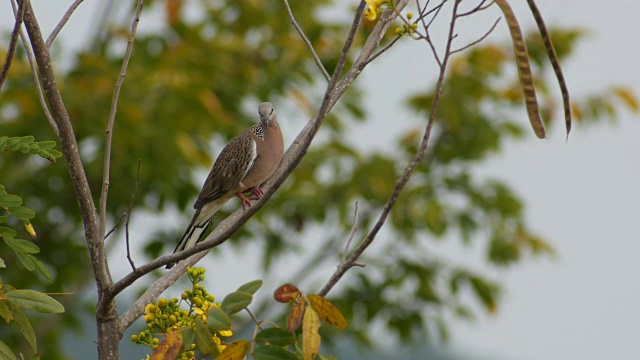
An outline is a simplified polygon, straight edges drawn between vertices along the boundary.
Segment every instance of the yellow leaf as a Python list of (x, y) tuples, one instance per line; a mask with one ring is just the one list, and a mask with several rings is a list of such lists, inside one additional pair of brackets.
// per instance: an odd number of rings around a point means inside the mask
[(321, 339), (318, 330), (320, 327), (320, 321), (317, 313), (311, 308), (307, 308), (304, 314), (302, 329), (303, 343), (303, 350), (304, 360), (312, 360), (318, 353), (320, 347)]
[(219, 360), (242, 360), (247, 353), (249, 349), (250, 342), (246, 340), (238, 340), (231, 343), (226, 345), (226, 347), (216, 359)]
[(634, 93), (630, 89), (623, 87), (613, 87), (613, 91), (622, 102), (628, 107), (636, 113), (640, 109), (640, 105)]
[(313, 294), (308, 296), (308, 299), (311, 306), (315, 311), (320, 318), (329, 324), (339, 329), (344, 329), (348, 326), (345, 318), (335, 306), (328, 300), (318, 295)]
[(24, 225), (26, 230), (30, 235), (31, 236), (35, 238), (36, 237), (36, 233), (34, 229), (34, 228), (30, 222)]
[(156, 360), (175, 359), (180, 351), (182, 346), (182, 334), (179, 332), (167, 333), (164, 338), (154, 350), (149, 360)]

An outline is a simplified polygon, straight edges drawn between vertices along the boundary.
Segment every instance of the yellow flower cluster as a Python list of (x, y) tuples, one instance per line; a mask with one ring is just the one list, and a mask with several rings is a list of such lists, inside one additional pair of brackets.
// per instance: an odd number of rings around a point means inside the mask
[[(215, 303), (215, 297), (207, 292), (205, 288), (197, 283), (204, 280), (205, 269), (201, 268), (189, 268), (187, 271), (189, 278), (193, 285), (192, 289), (187, 289), (181, 295), (181, 300), (174, 298), (168, 300), (164, 298), (160, 298), (155, 304), (151, 303), (145, 307), (145, 311), (144, 320), (147, 325), (147, 329), (138, 334), (132, 335), (131, 339), (134, 343), (141, 344), (154, 348), (160, 343), (159, 339), (153, 336), (153, 334), (164, 334), (173, 332), (181, 329), (195, 326), (195, 319), (198, 318), (207, 324), (207, 315), (211, 306), (221, 306)], [(218, 336), (225, 337), (229, 337), (233, 335), (232, 330), (224, 330), (215, 334), (213, 338), (220, 352), (226, 347)], [(193, 359), (193, 351), (186, 351), (177, 358), (183, 360)], [(188, 310), (179, 308), (184, 303), (189, 306)], [(191, 344), (191, 350), (196, 348), (196, 344)]]
[(408, 35), (413, 35), (418, 26), (418, 25), (414, 23), (409, 25), (407, 24), (403, 24), (402, 28), (398, 27), (395, 32), (399, 35), (410, 34)]
[(373, 21), (377, 18), (382, 6), (390, 3), (390, 0), (365, 0), (368, 6), (367, 10), (365, 11), (365, 15), (369, 21)]

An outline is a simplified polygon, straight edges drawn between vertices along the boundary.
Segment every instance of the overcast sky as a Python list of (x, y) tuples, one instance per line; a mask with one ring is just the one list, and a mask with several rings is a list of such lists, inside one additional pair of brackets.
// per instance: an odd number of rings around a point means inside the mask
[[(503, 155), (491, 160), (481, 170), (481, 175), (505, 178), (525, 201), (529, 226), (554, 243), (559, 255), (555, 260), (526, 261), (513, 270), (494, 274), (505, 283), (506, 296), (497, 314), (491, 317), (482, 317), (474, 324), (454, 323), (452, 347), (461, 353), (480, 354), (496, 359), (532, 360), (537, 359), (640, 359), (638, 340), (640, 317), (640, 260), (640, 236), (637, 231), (640, 220), (640, 122), (637, 115), (623, 113), (615, 126), (591, 126), (585, 129), (576, 123), (569, 142), (565, 143), (562, 128), (553, 129), (549, 140), (539, 141), (531, 134), (528, 142), (508, 146)], [(636, 0), (591, 1), (569, 0), (538, 0), (538, 5), (549, 26), (582, 27), (590, 31), (592, 37), (584, 41), (570, 61), (563, 63), (566, 79), (574, 98), (600, 91), (613, 84), (625, 85), (640, 93), (640, 49), (636, 38), (640, 33), (640, 3)], [(425, 79), (425, 85), (435, 76), (435, 69), (424, 63), (425, 49), (405, 42), (367, 69), (360, 80), (367, 91), (366, 103), (372, 122), (361, 129), (354, 129), (362, 134), (363, 146), (373, 146), (384, 132), (402, 131), (402, 123), (390, 131), (388, 120), (414, 116), (404, 112), (401, 100), (407, 92), (425, 88), (410, 79)], [(85, 44), (98, 0), (85, 0), (61, 35), (65, 48), (79, 49)], [(71, 1), (33, 0), (44, 33), (48, 34)], [(450, 240), (441, 250), (448, 257), (472, 262), (470, 266), (482, 268), (478, 254), (480, 248), (465, 248)], [(524, 0), (512, 0), (513, 5), (525, 30), (534, 26)], [(225, 279), (229, 291), (246, 280), (259, 277), (258, 269), (249, 269), (246, 273)], [(0, 27), (6, 29), (13, 25), (6, 2), (0, 4)], [(508, 31), (503, 21), (491, 37), (495, 40), (504, 40)], [(460, 30), (461, 36), (473, 37), (469, 32), (476, 24), (470, 23)], [(142, 31), (152, 20), (143, 18), (139, 26)], [(290, 135), (299, 129), (288, 129)], [(231, 264), (238, 259), (227, 258)]]

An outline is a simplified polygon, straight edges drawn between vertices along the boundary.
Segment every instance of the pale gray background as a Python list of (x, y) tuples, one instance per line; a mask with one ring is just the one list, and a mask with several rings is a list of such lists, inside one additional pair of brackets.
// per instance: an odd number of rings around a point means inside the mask
[[(497, 359), (640, 359), (638, 340), (640, 316), (640, 263), (637, 259), (640, 246), (638, 233), (640, 193), (640, 123), (636, 114), (623, 113), (615, 126), (592, 126), (587, 129), (576, 123), (570, 141), (565, 144), (562, 125), (557, 123), (547, 141), (538, 141), (531, 133), (526, 143), (508, 145), (504, 153), (476, 170), (480, 175), (506, 178), (526, 202), (528, 220), (532, 228), (552, 241), (559, 254), (558, 259), (529, 261), (507, 272), (488, 271), (504, 282), (507, 292), (496, 316), (482, 317), (474, 324), (456, 322), (452, 327), (453, 337), (451, 347), (458, 353)], [(638, 45), (640, 3), (634, 0), (600, 1), (565, 0), (561, 1), (539, 0), (538, 4), (549, 26), (580, 26), (590, 31), (591, 37), (582, 43), (571, 60), (562, 63), (573, 98), (600, 91), (613, 84), (627, 85), (640, 93), (640, 73), (637, 68), (640, 51)], [(401, 101), (408, 92), (427, 89), (436, 74), (431, 59), (423, 45), (406, 41), (370, 66), (359, 80), (365, 89), (371, 123), (352, 129), (359, 144), (366, 148), (374, 148), (392, 132), (400, 132), (416, 120)], [(234, 265), (251, 257), (250, 252), (226, 249), (215, 260), (216, 268), (227, 266), (242, 273), (226, 273), (224, 279), (216, 279), (213, 291), (220, 294), (233, 290), (242, 282), (261, 277), (259, 270), (248, 266), (241, 269)], [(80, 48), (86, 44), (99, 0), (87, 0), (79, 8), (61, 35), (60, 43), (65, 52)], [(433, 250), (466, 263), (469, 267), (488, 270), (479, 260), (482, 247), (463, 248), (454, 238)], [(47, 35), (72, 1), (33, 0), (44, 33)], [(285, 108), (280, 112), (288, 142), (292, 140), (306, 118), (286, 123), (296, 116), (295, 109)], [(462, 40), (475, 38), (495, 16), (484, 16), (479, 25), (471, 19), (459, 32)], [(534, 26), (524, 0), (512, 2), (525, 30)], [(8, 1), (0, 3), (0, 29), (8, 29), (13, 25)], [(140, 31), (149, 31), (158, 24), (158, 14), (145, 14), (140, 23)], [(158, 217), (139, 215), (137, 221), (141, 229), (157, 225)], [(490, 40), (505, 40), (507, 35), (506, 23), (501, 22)], [(177, 229), (189, 220), (184, 217), (174, 221)], [(276, 285), (280, 279), (269, 279), (268, 283)]]

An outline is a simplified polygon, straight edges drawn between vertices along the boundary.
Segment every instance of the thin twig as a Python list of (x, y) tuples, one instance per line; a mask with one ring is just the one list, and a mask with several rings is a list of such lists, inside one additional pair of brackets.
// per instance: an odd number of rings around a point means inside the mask
[(127, 252), (127, 258), (130, 264), (133, 271), (135, 272), (136, 268), (130, 254), (129, 228), (130, 218), (140, 179), (140, 170), (141, 160), (138, 160), (138, 163), (136, 181), (132, 193), (130, 201), (128, 208), (125, 225), (126, 248)]
[(10, 42), (6, 57), (3, 66), (2, 71), (0, 74), (0, 91), (2, 88), (2, 86), (6, 78), (14, 56), (21, 27), (23, 20), (25, 9), (24, 3), (20, 3), (18, 6), (18, 11), (15, 17), (15, 21), (13, 30), (12, 30)]
[(74, 2), (66, 12), (60, 21), (56, 26), (45, 42), (47, 49), (50, 49), (52, 43), (56, 37), (65, 25), (73, 13), (76, 9), (84, 0), (75, 0)]
[(107, 198), (109, 186), (112, 141), (114, 125), (120, 91), (124, 81), (129, 61), (131, 57), (133, 45), (144, 0), (138, 0), (135, 14), (131, 26), (131, 31), (122, 64), (120, 74), (116, 83), (112, 99), (110, 112), (105, 137), (105, 148), (103, 168), (103, 176), (102, 187), (99, 205), (100, 207), (99, 219), (100, 233), (103, 234), (106, 228), (106, 218)]
[(355, 38), (356, 32), (360, 25), (365, 8), (365, 1), (361, 1), (355, 13), (351, 28), (344, 45), (338, 62), (333, 74), (329, 83), (328, 90), (334, 87), (338, 80), (346, 62), (347, 56)]
[(246, 310), (246, 311), (252, 319), (256, 324), (257, 328), (263, 329), (261, 325), (261, 321), (258, 320), (249, 309), (247, 306), (244, 310)]
[(484, 10), (491, 6), (494, 2), (492, 1), (487, 4), (488, 5), (483, 6), (483, 5), (486, 1), (487, 0), (482, 0), (477, 6), (470, 10), (464, 13), (461, 13), (455, 16), (459, 17), (457, 18), (468, 16), (480, 11)]
[(313, 47), (313, 46), (300, 27), (295, 19), (289, 4), (288, 0), (283, 0), (288, 13), (290, 19), (294, 27), (300, 36), (307, 46), (311, 53), (318, 67), (322, 73), (325, 78), (328, 83), (331, 78), (329, 74), (322, 63), (322, 62)]
[(124, 212), (120, 217), (116, 223), (110, 231), (108, 232), (107, 233), (104, 238), (105, 240), (114, 232), (125, 217), (127, 214), (127, 212)]
[(458, 49), (452, 50), (450, 54), (454, 54), (465, 50), (479, 43), (485, 39), (496, 27), (500, 20), (500, 18), (498, 18), (487, 32), (482, 36), (476, 40)]
[(367, 64), (374, 60), (379, 56), (385, 52), (393, 46), (402, 36), (403, 35), (397, 35), (395, 38), (384, 47), (376, 53), (369, 58), (366, 62), (366, 64)]
[(356, 201), (354, 205), (354, 207), (353, 224), (346, 242), (344, 250), (342, 255), (341, 262), (341, 263), (345, 263), (348, 252), (352, 241), (354, 236), (357, 231), (358, 213), (358, 202)]
[(337, 283), (351, 267), (356, 266), (356, 261), (374, 240), (378, 232), (385, 222), (400, 193), (409, 180), (414, 170), (422, 159), (426, 151), (443, 89), (444, 79), (449, 58), (451, 54), (451, 50), (458, 6), (461, 1), (455, 0), (454, 3), (452, 16), (443, 59), (430, 112), (428, 120), (421, 144), (411, 162), (405, 169), (402, 175), (398, 180), (376, 223), (363, 240), (349, 257), (345, 263), (341, 264), (321, 290), (317, 294), (324, 297)]
[[(25, 50), (32, 74), (36, 85), (37, 95), (41, 106), (49, 124), (57, 136), (59, 137), (60, 133), (57, 125), (53, 117), (45, 100), (45, 98), (41, 84), (34, 55), (30, 45), (27, 38), (21, 28), (19, 32), (22, 44)], [(12, 6), (15, 15), (17, 12), (17, 6), (15, 0), (11, 0)]]
[[(431, 10), (424, 14), (425, 15), (421, 14), (420, 18), (423, 28), (425, 32), (424, 40), (426, 41), (430, 48), (439, 67), (442, 67), (442, 61), (441, 61), (434, 44), (430, 36), (429, 32), (429, 28), (443, 7), (447, 0), (443, 0), (440, 4), (436, 6)], [(432, 19), (427, 22), (424, 19), (430, 14), (433, 13)], [(418, 8), (421, 8), (417, 0), (416, 1), (418, 5)], [(424, 8), (426, 10), (428, 4), (426, 4)]]
[(258, 329), (263, 330), (264, 328), (260, 325), (264, 322), (269, 324), (277, 328), (277, 324), (267, 320), (258, 320), (249, 309), (247, 306), (245, 309), (256, 324), (254, 328), (251, 344), (251, 348), (249, 354), (247, 354), (247, 358), (248, 357), (253, 354), (256, 345), (256, 341), (255, 340), (257, 336)]

